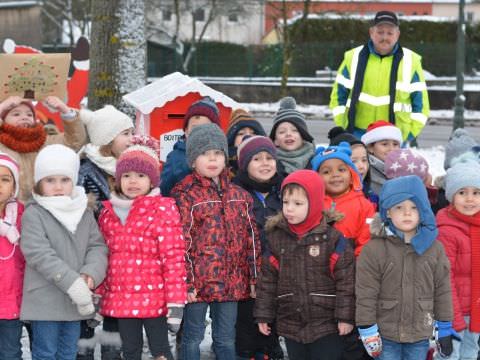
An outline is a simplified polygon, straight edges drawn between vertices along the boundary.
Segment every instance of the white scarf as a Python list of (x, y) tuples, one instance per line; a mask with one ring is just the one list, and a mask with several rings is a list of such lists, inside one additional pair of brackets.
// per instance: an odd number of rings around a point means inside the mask
[(32, 191), (32, 195), (35, 201), (41, 206), (47, 210), (70, 232), (74, 234), (81, 219), (87, 207), (88, 199), (83, 187), (79, 186), (75, 186), (71, 196), (41, 196)]
[(100, 147), (90, 143), (85, 145), (83, 149), (79, 152), (84, 152), (87, 157), (90, 160), (96, 165), (110, 175), (115, 176), (115, 172), (117, 159), (114, 156), (106, 157), (100, 154)]
[[(112, 192), (110, 200), (114, 211), (117, 216), (121, 221), (124, 226), (125, 223), (132, 205), (135, 199), (128, 199), (123, 195)], [(154, 188), (145, 196), (156, 196), (160, 195), (160, 188)]]

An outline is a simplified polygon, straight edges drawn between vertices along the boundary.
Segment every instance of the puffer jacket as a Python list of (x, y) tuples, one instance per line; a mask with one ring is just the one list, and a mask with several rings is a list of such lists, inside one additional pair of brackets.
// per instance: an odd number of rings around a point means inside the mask
[(282, 214), (279, 214), (267, 222), (267, 234), (272, 254), (269, 261), (264, 261), (256, 290), (257, 294), (254, 311), (254, 316), (257, 323), (271, 323), (276, 320), (278, 334), (301, 343), (310, 343), (324, 336), (338, 332), (338, 321), (354, 324), (354, 281), (355, 263), (352, 245), (339, 232), (327, 224), (326, 219), (300, 239), (289, 228)]
[(97, 219), (103, 206), (102, 202), (109, 199), (111, 190), (108, 179), (109, 179), (109, 175), (100, 168), (89, 159), (87, 158), (82, 158), (78, 176), (78, 185), (84, 187), (86, 194), (94, 194), (95, 201), (94, 212)]
[(329, 196), (325, 196), (325, 208), (333, 210), (343, 215), (343, 217), (335, 222), (334, 227), (346, 237), (353, 240), (355, 245), (355, 256), (359, 255), (363, 246), (367, 243), (370, 238), (370, 229), (369, 224), (375, 214), (375, 207), (372, 202), (366, 199), (362, 191), (358, 191), (350, 190), (350, 191), (337, 197), (333, 198)]
[[(25, 266), (25, 261), (19, 245), (14, 245), (10, 243), (6, 237), (0, 235), (0, 319), (18, 319), (20, 316), (20, 309), (22, 298), (23, 281)], [(21, 228), (21, 219), (24, 209), (23, 204), (17, 202), (17, 221), (16, 226), (19, 232)]]
[(373, 155), (369, 153), (370, 175), (370, 188), (374, 194), (379, 195), (381, 191), (383, 184), (388, 180), (386, 177), (384, 167), (384, 162)]
[(110, 252), (108, 264), (107, 275), (98, 292), (103, 296), (100, 311), (103, 315), (118, 318), (149, 318), (167, 315), (167, 304), (185, 304), (186, 296), (184, 250), (184, 244), (179, 214), (173, 199), (159, 196), (141, 196), (134, 200), (124, 225), (115, 213), (111, 201), (105, 201), (99, 220), (99, 225)]
[(443, 245), (450, 262), (452, 294), (454, 313), (454, 320), (453, 325), (456, 331), (464, 330), (467, 326), (464, 320), (464, 316), (470, 315), (471, 293), (472, 282), (471, 275), (471, 245), (469, 224), (463, 222), (456, 218), (449, 212), (450, 206), (439, 211), (436, 218), (439, 231), (439, 235), (438, 239)]
[(387, 235), (378, 216), (372, 224), (372, 238), (364, 247), (357, 261), (356, 278), (356, 326), (367, 326), (378, 324), (380, 335), (389, 340), (402, 343), (412, 343), (427, 339), (432, 335), (434, 321), (452, 321), (453, 317), (449, 271), (449, 263), (441, 243), (436, 240), (420, 257), (411, 246), (396, 236)]
[(255, 285), (257, 272), (260, 265), (260, 243), (253, 213), (253, 201), (249, 193), (229, 181), (228, 171), (224, 170), (220, 176), (218, 186), (213, 180), (201, 176), (195, 172), (189, 175), (173, 188), (171, 195), (176, 199), (182, 220), (186, 245), (187, 286), (189, 291), (197, 290), (197, 301), (204, 302), (220, 301), (219, 302), (244, 300), (250, 297), (250, 285)]
[(172, 189), (177, 183), (184, 179), (187, 175), (191, 173), (191, 169), (188, 165), (186, 157), (186, 142), (184, 138), (182, 138), (175, 143), (172, 151), (168, 155), (163, 169), (161, 173), (161, 181), (160, 185), (162, 196), (169, 196)]

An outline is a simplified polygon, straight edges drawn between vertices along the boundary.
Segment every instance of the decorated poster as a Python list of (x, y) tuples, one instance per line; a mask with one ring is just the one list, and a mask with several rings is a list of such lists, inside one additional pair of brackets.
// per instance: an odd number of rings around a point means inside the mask
[(35, 100), (42, 100), (51, 95), (57, 96), (61, 99), (66, 99), (67, 81), (70, 62), (70, 53), (62, 53), (60, 54), (0, 54), (0, 99), (2, 100), (10, 96), (19, 96), (23, 98)]

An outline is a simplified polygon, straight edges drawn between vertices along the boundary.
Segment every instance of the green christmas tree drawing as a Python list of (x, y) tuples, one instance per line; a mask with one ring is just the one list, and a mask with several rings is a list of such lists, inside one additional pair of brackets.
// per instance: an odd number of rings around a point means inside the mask
[(11, 75), (9, 75), (10, 80), (6, 85), (11, 93), (23, 93), (23, 97), (28, 99), (41, 98), (45, 97), (51, 94), (55, 85), (57, 84), (58, 75), (55, 74), (53, 66), (46, 65), (39, 59), (33, 56), (31, 59), (23, 63), (23, 66), (13, 69), (16, 71)]

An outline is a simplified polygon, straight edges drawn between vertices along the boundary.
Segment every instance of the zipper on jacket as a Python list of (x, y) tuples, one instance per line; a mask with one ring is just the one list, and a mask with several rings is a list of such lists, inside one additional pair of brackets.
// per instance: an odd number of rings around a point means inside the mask
[(289, 296), (293, 296), (293, 293), (288, 293), (286, 294), (278, 295), (277, 298), (281, 298)]
[(314, 296), (327, 297), (336, 297), (336, 295), (334, 294), (330, 294), (314, 293), (313, 292), (308, 295)]

